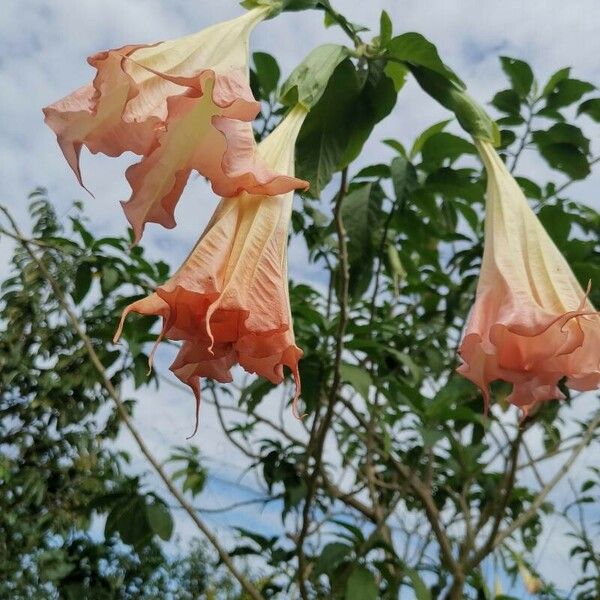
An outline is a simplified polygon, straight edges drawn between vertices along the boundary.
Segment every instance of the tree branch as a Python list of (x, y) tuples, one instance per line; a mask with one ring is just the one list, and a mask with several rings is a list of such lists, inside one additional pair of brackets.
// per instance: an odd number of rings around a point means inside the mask
[[(338, 239), (339, 257), (340, 290), (339, 295), (339, 319), (336, 337), (336, 349), (333, 367), (333, 379), (328, 396), (328, 403), (325, 415), (318, 427), (313, 427), (314, 437), (314, 448), (312, 455), (315, 461), (313, 472), (309, 480), (302, 516), (302, 526), (298, 537), (299, 583), (300, 592), (303, 600), (309, 600), (305, 579), (306, 575), (306, 558), (303, 547), (308, 531), (310, 523), (310, 510), (316, 491), (318, 476), (322, 467), (322, 458), (325, 441), (331, 422), (341, 380), (341, 362), (344, 344), (343, 339), (345, 334), (348, 318), (349, 267), (346, 234), (341, 213), (342, 204), (347, 192), (348, 166), (342, 171), (340, 186), (334, 209), (334, 221)], [(315, 423), (319, 417), (315, 413)], [(313, 440), (308, 443), (311, 447)]]
[(595, 417), (588, 426), (578, 445), (573, 450), (571, 454), (554, 476), (550, 480), (538, 494), (531, 504), (528, 510), (524, 512), (516, 519), (504, 530), (497, 534), (493, 542), (493, 548), (498, 546), (509, 536), (515, 531), (527, 523), (535, 514), (549, 494), (565, 475), (584, 449), (593, 439), (595, 430), (600, 426), (600, 412), (598, 412)]

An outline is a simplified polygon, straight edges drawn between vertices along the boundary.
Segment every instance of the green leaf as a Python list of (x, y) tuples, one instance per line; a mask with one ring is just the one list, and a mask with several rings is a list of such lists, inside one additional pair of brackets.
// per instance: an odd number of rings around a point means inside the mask
[(75, 569), (76, 565), (71, 562), (67, 553), (62, 548), (54, 548), (52, 549), (44, 550), (37, 558), (38, 567), (43, 580), (55, 581), (59, 581), (65, 578)]
[(375, 578), (372, 572), (363, 566), (356, 565), (353, 570), (346, 584), (344, 600), (376, 600), (379, 596), (379, 589), (376, 583)]
[(202, 492), (206, 483), (207, 473), (203, 470), (201, 470), (196, 472), (188, 473), (183, 484), (182, 488), (184, 492), (190, 491), (193, 496), (195, 496)]
[(259, 84), (262, 92), (261, 96), (264, 98), (268, 98), (270, 94), (276, 90), (280, 75), (280, 70), (277, 62), (274, 57), (267, 53), (261, 52), (255, 52), (253, 55), (253, 59)]
[(532, 138), (537, 145), (542, 155), (550, 166), (565, 173), (574, 179), (584, 179), (590, 172), (590, 166), (586, 156), (589, 152), (590, 142), (578, 127), (564, 123), (557, 123), (546, 131), (537, 131), (533, 133)]
[(331, 522), (343, 528), (349, 532), (349, 535), (341, 532), (336, 532), (337, 536), (342, 538), (347, 539), (352, 542), (355, 546), (364, 543), (365, 539), (364, 534), (359, 527), (340, 519), (331, 519)]
[(282, 0), (283, 4), (283, 10), (288, 12), (305, 10), (312, 9), (316, 8), (319, 4), (324, 4), (324, 0)]
[(451, 118), (437, 123), (429, 127), (422, 132), (416, 139), (413, 145), (408, 157), (412, 159), (417, 156), (421, 150), (424, 144), (431, 136), (444, 130), (447, 125), (451, 122)]
[(600, 98), (593, 98), (587, 100), (580, 104), (577, 111), (577, 115), (586, 114), (596, 122), (600, 122)]
[(573, 145), (587, 155), (590, 149), (590, 140), (585, 136), (580, 128), (566, 123), (557, 123), (546, 131), (537, 131), (533, 133), (533, 140), (540, 145), (551, 143), (565, 143)]
[(429, 590), (416, 570), (412, 569), (406, 569), (406, 575), (410, 578), (414, 594), (416, 600), (431, 600), (431, 594)]
[(383, 143), (391, 148), (401, 155), (401, 156), (406, 157), (407, 155), (406, 150), (403, 145), (403, 144), (398, 141), (399, 140), (390, 139), (386, 139), (382, 141), (384, 142)]
[(369, 390), (371, 385), (373, 385), (371, 376), (367, 370), (362, 367), (344, 362), (340, 366), (340, 372), (342, 381), (350, 384), (365, 400), (369, 401)]
[(78, 232), (85, 246), (89, 248), (93, 245), (94, 241), (93, 235), (86, 229), (81, 221), (77, 218), (71, 217), (71, 221), (72, 225), (74, 231)]
[(557, 85), (562, 81), (568, 78), (570, 74), (571, 67), (566, 67), (560, 69), (553, 74), (545, 85), (542, 92), (542, 97), (546, 98), (555, 90)]
[(388, 56), (413, 66), (424, 67), (440, 75), (446, 79), (453, 82), (464, 89), (464, 85), (455, 73), (443, 63), (434, 44), (428, 41), (424, 36), (419, 33), (413, 32), (407, 32), (396, 37), (391, 40), (388, 45)]
[(521, 103), (521, 99), (515, 90), (504, 90), (495, 94), (494, 98), (491, 100), (492, 105), (502, 112), (512, 115), (520, 115)]
[(573, 179), (583, 179), (589, 175), (590, 171), (589, 163), (585, 156), (574, 145), (563, 143), (543, 145), (540, 149), (541, 154), (546, 160), (550, 166), (565, 173)]
[(562, 248), (563, 244), (567, 241), (571, 228), (571, 223), (569, 217), (560, 206), (552, 205), (546, 205), (538, 212), (538, 217), (554, 242)]
[(87, 294), (91, 286), (92, 280), (92, 272), (91, 265), (86, 262), (82, 262), (77, 269), (74, 280), (74, 286), (72, 294), (72, 298), (75, 303), (78, 304), (82, 301)]
[(254, 411), (258, 405), (264, 398), (275, 386), (268, 380), (261, 378), (257, 378), (244, 388), (241, 393), (239, 401), (239, 405), (247, 404), (247, 408), (250, 413)]
[(380, 163), (376, 164), (370, 165), (360, 170), (354, 177), (354, 179), (367, 178), (371, 177), (378, 178), (388, 178), (391, 176), (390, 167), (385, 164)]
[(142, 353), (135, 355), (133, 367), (134, 385), (135, 389), (137, 389), (141, 386), (148, 382), (149, 375), (148, 373), (149, 369), (148, 356)]
[(383, 9), (380, 16), (380, 44), (383, 48), (388, 44), (392, 37), (393, 33), (393, 27), (391, 19), (388, 13)]
[(556, 109), (567, 106), (579, 100), (583, 95), (596, 89), (591, 83), (574, 79), (563, 79), (557, 83), (552, 92), (547, 95), (546, 107), (552, 109)]
[(109, 538), (116, 532), (118, 532), (123, 542), (138, 547), (145, 544), (151, 539), (152, 533), (148, 520), (146, 510), (146, 503), (143, 497), (136, 495), (124, 496), (112, 509), (109, 513), (105, 525), (105, 537)]
[(338, 542), (334, 542), (326, 545), (317, 559), (315, 565), (316, 574), (329, 573), (333, 572), (339, 565), (353, 550), (351, 546)]
[(349, 290), (352, 298), (360, 297), (367, 289), (373, 274), (372, 265), (376, 249), (374, 234), (378, 233), (381, 214), (381, 207), (383, 195), (379, 186), (369, 183), (356, 188), (347, 194), (342, 203), (341, 215), (348, 238), (348, 260), (350, 269), (349, 280)]
[(151, 528), (155, 534), (159, 536), (162, 540), (166, 541), (170, 539), (172, 534), (174, 525), (172, 517), (169, 511), (163, 502), (157, 500), (155, 503), (146, 505), (146, 515)]
[(300, 132), (296, 149), (296, 172), (297, 176), (310, 182), (309, 194), (318, 197), (335, 172), (344, 168), (358, 155), (376, 123), (389, 114), (395, 104), (397, 95), (392, 82), (383, 72), (381, 63), (371, 62), (366, 73), (362, 70), (357, 70), (350, 60), (345, 60), (336, 69), (322, 97), (308, 115)]
[(391, 163), (390, 169), (396, 202), (400, 209), (405, 205), (409, 195), (415, 190), (418, 185), (417, 174), (413, 164), (403, 156), (395, 156)]
[(500, 59), (503, 70), (510, 79), (512, 87), (521, 98), (525, 98), (531, 90), (534, 80), (534, 76), (531, 67), (524, 61), (504, 56), (501, 56)]
[(474, 145), (463, 138), (447, 132), (441, 132), (431, 135), (425, 142), (421, 151), (423, 162), (439, 165), (448, 158), (452, 163), (461, 156), (465, 154), (476, 154), (476, 150)]
[(527, 197), (538, 200), (542, 200), (542, 191), (539, 185), (527, 178), (520, 176), (515, 176), (515, 179)]
[(120, 277), (119, 271), (113, 267), (105, 264), (102, 267), (100, 275), (101, 275), (100, 279), (102, 292), (106, 294), (110, 293), (118, 285)]
[(315, 106), (324, 93), (331, 77), (340, 63), (348, 57), (348, 49), (343, 46), (335, 44), (326, 44), (316, 48), (297, 66), (283, 85), (281, 92), (281, 102), (286, 105), (293, 106), (299, 103), (309, 110)]
[(408, 68), (401, 63), (393, 62), (389, 61), (384, 67), (384, 71), (387, 76), (393, 83), (396, 93), (400, 91), (406, 83), (406, 79), (409, 72)]
[(314, 353), (304, 355), (299, 364), (300, 377), (302, 382), (302, 400), (306, 407), (307, 412), (312, 411), (317, 405), (325, 377), (325, 372), (327, 363), (322, 357)]

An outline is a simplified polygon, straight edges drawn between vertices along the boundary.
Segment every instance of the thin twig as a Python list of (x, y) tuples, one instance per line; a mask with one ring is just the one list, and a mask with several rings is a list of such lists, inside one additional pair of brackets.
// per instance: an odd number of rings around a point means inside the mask
[(532, 105), (528, 105), (529, 113), (527, 118), (525, 130), (521, 138), (519, 146), (516, 152), (513, 157), (513, 161), (510, 170), (510, 174), (514, 173), (520, 157), (527, 144), (529, 135), (531, 131), (531, 127), (534, 114)]
[(592, 441), (595, 431), (600, 425), (600, 412), (598, 412), (594, 419), (590, 422), (583, 435), (579, 444), (573, 450), (570, 456), (563, 464), (557, 472), (538, 494), (531, 504), (528, 510), (524, 512), (505, 529), (497, 534), (493, 543), (493, 548), (497, 547), (509, 536), (515, 531), (527, 523), (536, 513), (548, 495), (566, 474), (588, 444)]

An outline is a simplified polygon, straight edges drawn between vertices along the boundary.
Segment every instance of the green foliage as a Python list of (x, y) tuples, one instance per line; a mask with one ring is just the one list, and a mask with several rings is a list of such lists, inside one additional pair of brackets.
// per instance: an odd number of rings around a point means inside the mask
[(387, 44), (388, 56), (395, 60), (403, 62), (412, 67), (422, 67), (439, 75), (451, 82), (455, 83), (460, 88), (464, 89), (464, 85), (454, 72), (442, 62), (436, 47), (423, 36), (420, 33), (410, 32), (398, 36), (394, 38)]
[[(168, 569), (182, 570), (186, 565), (169, 562), (156, 543), (171, 538), (174, 520), (163, 499), (123, 472), (129, 457), (113, 448), (121, 424), (76, 333), (68, 325), (55, 295), (27, 252), (17, 245), (13, 255), (10, 275), (3, 281), (0, 299), (0, 432), (0, 483), (0, 597), (21, 598), (159, 598), (174, 586)], [(133, 356), (109, 343), (120, 313), (132, 293), (145, 294), (169, 274), (164, 262), (149, 263), (140, 248), (129, 252), (130, 237), (94, 237), (77, 204), (71, 212), (71, 231), (64, 231), (42, 189), (35, 191), (30, 198), (33, 235), (42, 241), (32, 247), (63, 289), (70, 291), (84, 327), (116, 386), (133, 377), (137, 386), (155, 382), (155, 376), (139, 379), (137, 365), (148, 360), (143, 348), (154, 336), (150, 330), (153, 320), (142, 319), (126, 333)], [(105, 540), (93, 540), (87, 533), (93, 518), (106, 517)]]
[(300, 133), (296, 149), (296, 171), (298, 176), (310, 182), (309, 194), (317, 198), (323, 189), (331, 180), (334, 173), (341, 170), (357, 157), (375, 125), (391, 112), (396, 102), (396, 91), (392, 82), (383, 71), (383, 64), (379, 62), (369, 63), (368, 67), (355, 67), (351, 60), (347, 59), (339, 64), (333, 73), (322, 96), (308, 115)]
[(525, 62), (518, 59), (502, 56), (500, 59), (503, 70), (510, 80), (512, 89), (516, 92), (519, 98), (527, 98), (531, 91), (534, 81), (534, 76), (531, 67)]
[[(398, 472), (401, 464), (419, 481), (429, 482), (436, 510), (463, 519), (466, 511), (489, 526), (497, 520), (501, 529), (529, 510), (537, 491), (520, 480), (506, 486), (508, 462), (492, 463), (491, 459), (514, 445), (516, 430), (500, 434), (499, 413), (484, 417), (481, 396), (468, 382), (454, 375), (456, 344), (472, 301), (481, 259), (485, 179), (469, 138), (447, 131), (448, 120), (428, 128), (410, 145), (389, 138), (385, 143), (399, 153), (389, 161), (351, 170), (340, 211), (346, 234), (350, 282), (349, 315), (340, 370), (341, 389), (328, 439), (327, 464), (318, 484), (312, 521), (323, 536), (310, 536), (308, 585), (312, 598), (374, 597), (394, 599), (403, 587), (420, 599), (443, 598), (452, 574), (440, 557), (419, 495)], [(303, 236), (310, 258), (329, 273), (329, 291), (323, 295), (305, 285), (290, 287), (297, 343), (306, 351), (301, 367), (308, 435), (320, 410), (322, 418), (333, 376), (332, 353), (339, 315), (339, 255), (333, 237), (335, 228), (323, 196), (334, 204), (340, 193), (324, 187), (348, 161), (335, 162), (350, 124), (338, 117), (343, 110), (343, 87), (357, 69), (348, 58), (337, 67), (320, 102), (313, 109), (298, 145), (297, 172), (312, 181), (312, 195), (294, 215), (294, 232)], [(598, 300), (599, 214), (567, 197), (569, 184), (589, 172), (555, 160), (553, 146), (566, 144), (569, 162), (591, 166), (589, 141), (578, 126), (547, 112), (545, 99), (570, 73), (555, 77), (541, 94), (530, 67), (522, 61), (503, 57), (501, 62), (510, 87), (494, 96), (493, 106), (503, 113), (501, 151), (512, 169), (517, 169), (523, 151), (531, 152), (569, 178), (559, 183), (517, 177), (541, 219), (584, 285), (591, 279), (594, 302)], [(292, 515), (302, 516), (305, 471), (310, 448), (293, 435), (268, 439), (259, 433), (271, 386), (257, 381), (241, 392), (240, 404), (250, 413), (243, 440), (255, 440), (256, 460), (271, 494), (285, 497), (282, 513), (286, 534), (294, 540), (298, 530), (287, 519)], [(543, 514), (555, 511), (552, 505), (544, 502), (509, 543), (490, 551), (516, 579), (519, 571), (510, 547), (519, 543), (524, 555), (533, 551), (544, 532)], [(291, 588), (297, 568), (296, 554), (283, 535), (262, 539), (251, 551), (267, 558), (273, 578), (282, 577)], [(547, 404), (525, 428), (545, 441), (546, 452), (555, 452), (566, 443), (561, 435), (565, 404)], [(440, 76), (440, 97), (460, 116), (461, 90), (438, 72), (429, 69), (424, 79)], [(463, 598), (493, 597), (481, 572), (475, 568), (467, 579)], [(462, 125), (467, 129), (479, 119), (481, 130), (495, 136), (492, 120), (465, 100), (467, 114)], [(403, 523), (416, 521), (417, 553), (399, 554), (400, 540), (412, 539)], [(378, 522), (370, 510), (400, 514), (400, 533)], [(418, 59), (436, 61), (426, 44), (407, 67), (419, 78)], [(493, 388), (493, 400), (502, 406), (508, 391), (502, 385)], [(449, 538), (456, 552), (465, 541), (460, 528)], [(548, 581), (544, 589), (547, 598), (562, 597)], [(336, 475), (341, 469), (350, 480), (338, 489)], [(339, 510), (353, 518), (343, 521), (332, 516)], [(383, 16), (379, 40), (389, 28)], [(451, 520), (442, 518), (442, 525), (451, 531)], [(422, 557), (430, 551), (435, 566)]]

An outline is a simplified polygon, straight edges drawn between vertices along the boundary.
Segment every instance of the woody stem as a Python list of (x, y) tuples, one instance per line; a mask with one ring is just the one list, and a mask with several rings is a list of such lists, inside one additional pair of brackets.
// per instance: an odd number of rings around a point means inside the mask
[(303, 509), (301, 529), (297, 539), (297, 548), (299, 564), (299, 582), (300, 593), (303, 600), (309, 600), (306, 584), (307, 564), (304, 546), (311, 520), (310, 515), (312, 505), (316, 492), (318, 478), (322, 468), (323, 453), (325, 441), (332, 421), (335, 406), (341, 381), (341, 361), (344, 345), (343, 341), (348, 320), (349, 269), (346, 233), (341, 213), (342, 204), (347, 192), (347, 183), (348, 167), (342, 171), (340, 187), (334, 209), (334, 222), (338, 239), (340, 285), (339, 286), (339, 308), (338, 325), (336, 337), (336, 348), (333, 369), (333, 380), (328, 394), (326, 411), (322, 420), (318, 423), (318, 412), (315, 416), (307, 449), (307, 466), (311, 456), (314, 460), (314, 466), (308, 483), (306, 496)]

